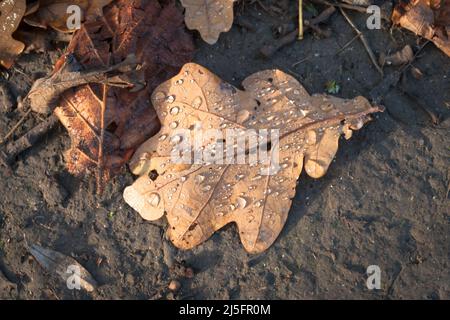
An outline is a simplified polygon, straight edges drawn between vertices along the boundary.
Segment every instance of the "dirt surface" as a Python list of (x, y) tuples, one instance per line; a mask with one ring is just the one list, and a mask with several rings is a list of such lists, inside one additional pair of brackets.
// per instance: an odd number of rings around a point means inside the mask
[[(414, 63), (424, 74), (418, 81), (407, 70), (397, 86), (389, 90), (381, 97), (386, 110), (348, 141), (342, 140), (336, 159), (323, 179), (314, 180), (302, 173), (286, 226), (273, 246), (260, 256), (249, 255), (244, 251), (234, 226), (227, 226), (202, 245), (190, 251), (178, 251), (162, 239), (167, 222), (146, 222), (122, 200), (123, 188), (133, 182), (133, 176), (126, 169), (109, 184), (102, 199), (94, 195), (95, 180), (87, 178), (81, 180), (66, 173), (62, 152), (70, 146), (69, 137), (61, 126), (49, 133), (44, 140), (19, 157), (10, 170), (0, 166), (0, 299), (201, 299), (316, 299), (320, 298), (353, 299), (450, 299), (449, 246), (449, 196), (450, 59), (429, 43), (421, 52)], [(336, 80), (342, 89), (337, 96), (349, 98), (359, 95), (367, 96), (382, 79), (371, 63), (360, 41), (355, 41), (338, 54), (339, 50), (356, 35), (337, 11), (327, 25), (331, 32), (330, 38), (318, 39), (308, 32), (305, 38), (280, 50), (270, 59), (260, 58), (259, 51), (263, 45), (273, 42), (272, 26), (295, 22), (295, 1), (291, 1), (291, 9), (284, 15), (270, 15), (258, 5), (237, 6), (236, 10), (256, 31), (251, 31), (236, 25), (213, 46), (203, 43), (196, 34), (198, 48), (195, 61), (206, 66), (223, 79), (237, 86), (250, 74), (264, 69), (278, 68), (294, 76), (312, 93), (323, 92), (327, 81)], [(55, 50), (40, 54), (24, 54), (10, 73), (9, 82), (2, 75), (0, 95), (0, 136), (4, 136), (21, 117), (21, 112), (5, 102), (27, 92), (34, 77), (48, 73), (61, 51)], [(92, 294), (70, 289), (56, 275), (44, 271), (28, 253), (25, 245), (34, 243), (57, 250), (78, 260), (101, 285)], [(417, 39), (407, 31), (366, 30), (364, 14), (348, 12), (363, 31), (376, 54), (398, 50), (408, 43), (417, 49)], [(368, 290), (366, 286), (366, 267), (377, 264), (381, 270), (381, 290)], [(15, 139), (44, 119), (34, 114), (16, 131)], [(173, 278), (181, 282), (181, 290), (174, 295), (167, 289)], [(440, 116), (440, 123), (435, 125), (424, 108)], [(385, 68), (385, 78), (394, 73), (398, 68)]]

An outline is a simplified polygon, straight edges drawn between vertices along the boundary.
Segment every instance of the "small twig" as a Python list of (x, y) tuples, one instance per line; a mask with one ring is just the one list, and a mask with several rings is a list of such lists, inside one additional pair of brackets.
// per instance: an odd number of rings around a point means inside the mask
[[(294, 42), (298, 39), (299, 29), (297, 29), (289, 33), (283, 37), (279, 39), (273, 44), (267, 45), (261, 48), (260, 52), (264, 57), (269, 58), (276, 52), (285, 46), (290, 44)], [(307, 29), (312, 29), (317, 32), (321, 32), (322, 31), (316, 26), (319, 24), (326, 21), (335, 11), (335, 7), (331, 6), (321, 12), (318, 16), (310, 20), (304, 20), (304, 31), (309, 30)], [(323, 34), (326, 32), (321, 33)]]
[(356, 26), (350, 18), (346, 13), (340, 6), (339, 9), (342, 14), (346, 20), (353, 29), (356, 32), (364, 46), (364, 47), (368, 54), (370, 58), (372, 63), (380, 74), (383, 76), (383, 71), (381, 67), (379, 66), (376, 58), (375, 55), (369, 45), (367, 40), (364, 35)]
[(17, 156), (34, 145), (38, 140), (54, 127), (58, 122), (58, 118), (54, 115), (52, 115), (43, 122), (42, 122), (29, 131), (27, 133), (17, 140), (8, 144), (6, 147), (6, 153), (2, 162), (9, 164), (13, 162)]
[(310, 58), (309, 54), (308, 56), (296, 62), (291, 66), (294, 67), (295, 67), (300, 64), (310, 59)]
[(18, 68), (14, 66), (13, 67), (12, 69), (23, 76), (30, 85), (33, 83), (33, 79), (24, 72)]
[(367, 13), (367, 8), (365, 7), (348, 4), (342, 3), (334, 3), (324, 0), (310, 0), (313, 2), (330, 6), (338, 7), (339, 8), (343, 8), (356, 11), (363, 13)]
[(31, 112), (33, 110), (29, 109), (16, 124), (5, 136), (5, 137), (0, 140), (0, 145), (4, 144), (15, 132), (23, 123), (27, 118)]
[(404, 73), (412, 64), (418, 56), (420, 52), (424, 49), (427, 44), (430, 43), (430, 40), (427, 40), (418, 50), (414, 55), (412, 60), (410, 61), (404, 66), (400, 69), (400, 73)]
[(356, 40), (361, 36), (361, 34), (357, 34), (356, 36), (349, 41), (341, 48), (334, 54), (337, 55), (341, 53), (343, 51), (349, 46)]
[(97, 186), (97, 194), (101, 195), (103, 193), (103, 189), (104, 159), (104, 148), (105, 126), (105, 121), (106, 105), (108, 90), (106, 85), (103, 85), (102, 92), (103, 90), (101, 105), (101, 111), (100, 127), (101, 129), (99, 143), (98, 159)]
[(303, 25), (303, 15), (302, 0), (299, 0), (299, 33), (298, 37), (300, 41), (301, 40), (303, 39), (303, 32), (304, 34)]

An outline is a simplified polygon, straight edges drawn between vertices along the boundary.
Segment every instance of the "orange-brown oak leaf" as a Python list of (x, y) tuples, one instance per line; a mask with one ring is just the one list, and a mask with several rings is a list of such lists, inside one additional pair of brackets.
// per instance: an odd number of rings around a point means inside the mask
[[(172, 242), (178, 247), (184, 249), (192, 248), (206, 240), (217, 230), (230, 223), (236, 223), (242, 243), (248, 252), (255, 253), (265, 250), (273, 243), (284, 226), (295, 192), (296, 182), (303, 168), (310, 177), (319, 178), (325, 174), (337, 151), (339, 138), (343, 133), (347, 139), (351, 137), (352, 130), (360, 129), (369, 118), (369, 114), (380, 111), (381, 107), (373, 106), (363, 97), (347, 100), (323, 94), (310, 95), (296, 79), (279, 70), (269, 70), (256, 73), (244, 80), (242, 91), (226, 83), (202, 66), (190, 63), (185, 65), (179, 74), (154, 90), (152, 101), (162, 124), (160, 132), (146, 142), (137, 150), (130, 163), (132, 172), (140, 176), (134, 184), (125, 189), (123, 199), (145, 219), (154, 220), (166, 215), (169, 223), (168, 234)], [(219, 130), (226, 139), (203, 139), (197, 150), (211, 150), (212, 154), (219, 150), (235, 148), (234, 142), (229, 140), (227, 133), (230, 129), (243, 130), (279, 130), (279, 140), (269, 140), (265, 147), (270, 151), (269, 161), (240, 164), (224, 161), (185, 163), (173, 161), (172, 152), (186, 137), (179, 134), (179, 129), (185, 129), (193, 136), (208, 129)], [(276, 166), (274, 152), (278, 152), (278, 172), (269, 175), (267, 169)], [(252, 147), (249, 142), (241, 154), (248, 154)]]
[(0, 65), (9, 68), (13, 65), (15, 59), (25, 48), (24, 44), (14, 39), (12, 35), (19, 25), (26, 11), (26, 0), (0, 0)]
[(133, 1), (117, 0), (105, 8), (104, 19), (85, 23), (75, 35), (67, 50), (68, 54), (72, 54), (85, 70), (96, 70), (119, 64), (132, 54), (140, 65), (132, 76), (141, 80), (146, 85), (139, 91), (102, 84), (89, 84), (67, 90), (60, 99), (60, 106), (55, 109), (55, 113), (68, 131), (72, 141), (71, 148), (66, 152), (65, 157), (69, 171), (79, 175), (91, 172), (96, 174), (100, 193), (105, 183), (120, 170), (140, 144), (158, 131), (160, 126), (157, 116), (151, 104), (151, 94), (156, 86), (176, 74), (185, 63), (191, 60), (194, 48), (191, 36), (185, 31), (182, 14), (177, 8), (173, 0), (154, 1), (150, 0)]
[(398, 5), (394, 8), (392, 19), (394, 23), (399, 25), (404, 28), (409, 30), (420, 36), (425, 38), (431, 41), (448, 56), (450, 56), (450, 0), (413, 0), (411, 1), (400, 1)]
[(198, 30), (203, 40), (210, 44), (213, 44), (217, 42), (221, 33), (229, 31), (232, 27), (234, 16), (233, 9), (233, 5), (236, 0), (181, 0), (182, 5), (186, 8), (185, 21), (188, 28), (194, 30)]

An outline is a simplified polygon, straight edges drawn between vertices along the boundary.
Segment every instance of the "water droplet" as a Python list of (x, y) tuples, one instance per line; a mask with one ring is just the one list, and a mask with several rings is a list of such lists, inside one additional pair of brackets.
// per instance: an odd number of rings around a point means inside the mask
[(305, 117), (309, 112), (310, 111), (306, 110), (300, 109), (300, 115), (301, 117)]
[(184, 176), (180, 178), (180, 180), (181, 182), (185, 182), (187, 180), (186, 176)]
[(206, 185), (201, 189), (204, 191), (210, 191), (212, 187), (210, 185)]
[(177, 86), (178, 85), (182, 85), (184, 82), (184, 80), (182, 79), (180, 79), (176, 81)]
[(166, 98), (166, 102), (170, 104), (174, 102), (175, 100), (175, 96), (173, 95), (171, 95)]
[(167, 136), (168, 135), (164, 134), (159, 137), (159, 141), (163, 141), (167, 139)]
[(243, 179), (245, 176), (243, 174), (239, 174), (234, 177), (238, 180), (239, 180)]
[(155, 193), (154, 193), (150, 194), (150, 195), (148, 199), (149, 204), (153, 207), (157, 207), (158, 206), (160, 202), (160, 198), (159, 194)]
[(178, 122), (176, 121), (172, 122), (171, 122), (169, 126), (171, 129), (176, 129), (178, 126)]
[(254, 205), (254, 206), (258, 208), (262, 206), (264, 202), (263, 200), (259, 200), (255, 202)]
[(171, 138), (171, 143), (173, 144), (177, 144), (181, 142), (182, 141), (182, 137), (180, 135), (176, 135)]
[(247, 200), (245, 198), (241, 197), (237, 197), (237, 205), (238, 207), (243, 209), (244, 208), (247, 206)]
[(180, 108), (176, 106), (177, 107), (174, 107), (170, 109), (170, 114), (175, 115), (176, 115), (180, 112)]
[(197, 175), (199, 176), (196, 176), (195, 181), (196, 179), (197, 183), (200, 183), (204, 181), (205, 180), (205, 176), (201, 175)]
[(202, 105), (203, 101), (202, 97), (198, 96), (192, 101), (192, 107), (197, 108), (198, 108)]

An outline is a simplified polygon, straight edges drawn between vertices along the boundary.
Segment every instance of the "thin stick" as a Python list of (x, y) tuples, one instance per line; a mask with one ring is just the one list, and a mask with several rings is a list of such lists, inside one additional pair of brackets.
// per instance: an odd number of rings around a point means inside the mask
[(364, 47), (368, 54), (370, 58), (372, 63), (381, 75), (383, 76), (383, 71), (381, 67), (379, 66), (377, 61), (375, 55), (369, 45), (364, 35), (356, 26), (350, 18), (346, 13), (340, 6), (339, 9), (342, 14), (346, 20), (353, 29), (356, 32), (364, 46)]
[(108, 90), (107, 84), (103, 84), (103, 93), (101, 105), (101, 111), (100, 128), (101, 128), (99, 144), (98, 159), (97, 185), (97, 194), (103, 194), (103, 185), (104, 181), (103, 177), (104, 173), (104, 148), (105, 126), (105, 121), (106, 105)]
[(334, 3), (324, 0), (312, 0), (312, 2), (313, 2), (330, 6), (338, 7), (339, 8), (343, 8), (356, 11), (367, 14), (367, 9), (366, 7), (353, 5), (342, 3)]
[(12, 163), (19, 154), (30, 148), (47, 133), (52, 129), (59, 123), (58, 118), (54, 115), (52, 115), (45, 120), (29, 131), (17, 140), (9, 143), (6, 147), (6, 152), (5, 156), (6, 163)]
[(302, 0), (299, 0), (299, 32), (298, 39), (301, 40), (303, 39), (304, 32), (303, 27), (303, 15)]
[(340, 49), (334, 54), (337, 55), (341, 53), (343, 51), (349, 46), (362, 35), (360, 34), (358, 34), (348, 42)]
[(427, 40), (417, 51), (414, 55), (412, 60), (400, 69), (401, 74), (402, 73), (406, 71), (412, 64), (415, 60), (419, 54), (425, 47), (429, 42), (430, 44), (430, 40)]
[(27, 111), (17, 123), (6, 135), (5, 137), (0, 140), (0, 145), (1, 145), (7, 141), (22, 124), (27, 118), (31, 112), (32, 111), (31, 109)]

